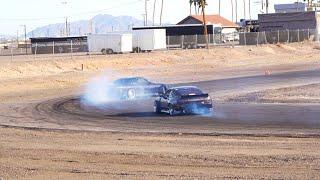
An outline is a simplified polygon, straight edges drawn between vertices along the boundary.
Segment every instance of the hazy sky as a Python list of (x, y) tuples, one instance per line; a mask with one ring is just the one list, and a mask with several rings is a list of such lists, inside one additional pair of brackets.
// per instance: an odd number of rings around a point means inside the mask
[[(115, 1), (107, 0), (1, 0), (0, 17), (0, 34), (7, 34), (16, 35), (18, 30), (21, 34), (23, 30), (22, 24), (26, 24), (29, 31), (37, 27), (49, 24), (64, 22), (65, 16), (68, 16), (70, 21), (89, 19), (95, 15), (100, 14), (110, 14), (115, 16), (124, 15), (133, 16), (139, 19), (143, 18), (142, 14), (144, 13), (144, 0), (119, 0)], [(164, 9), (163, 22), (176, 23), (188, 15), (189, 15), (189, 0), (164, 0)], [(222, 0), (221, 15), (231, 20), (232, 19), (231, 0)], [(218, 14), (218, 0), (207, 0), (208, 4), (206, 11), (207, 14)], [(238, 2), (238, 18), (244, 18), (243, 2), (245, 1), (247, 6), (246, 11), (247, 19), (249, 16), (248, 4), (249, 0), (232, 0)], [(251, 0), (252, 18), (256, 18), (261, 9), (260, 0)], [(154, 0), (148, 0), (148, 20), (152, 20), (153, 4)], [(156, 17), (156, 22), (159, 22), (160, 4), (162, 0), (157, 0)], [(278, 4), (280, 0), (270, 0), (270, 10), (273, 11), (273, 5), (276, 1)], [(295, 2), (297, 0), (281, 0), (281, 3)], [(67, 4), (63, 4), (62, 2), (67, 2)]]

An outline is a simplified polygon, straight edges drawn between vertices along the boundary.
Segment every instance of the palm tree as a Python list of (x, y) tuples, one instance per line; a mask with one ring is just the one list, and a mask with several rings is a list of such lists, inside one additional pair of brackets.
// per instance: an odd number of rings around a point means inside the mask
[(163, 6), (164, 0), (161, 1), (161, 6), (160, 19), (160, 25), (162, 25), (162, 18), (163, 10)]
[(198, 12), (197, 9), (199, 2), (199, 0), (193, 0), (193, 4), (195, 9), (195, 13), (197, 16)]
[(192, 14), (191, 10), (194, 0), (189, 0), (189, 4), (190, 8), (189, 10), (190, 12), (190, 16)]
[(205, 7), (206, 6), (208, 5), (206, 1), (207, 0), (198, 0), (199, 9), (200, 7), (202, 10), (203, 21), (204, 33), (205, 36), (207, 49), (209, 49), (208, 39), (208, 35), (206, 22)]

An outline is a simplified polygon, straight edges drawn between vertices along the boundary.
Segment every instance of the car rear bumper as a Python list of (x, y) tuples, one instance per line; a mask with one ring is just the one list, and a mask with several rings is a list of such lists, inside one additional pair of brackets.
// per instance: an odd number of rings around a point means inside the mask
[(212, 110), (213, 109), (213, 105), (211, 104), (195, 103), (187, 103), (189, 104), (185, 104), (181, 105), (179, 109), (185, 111), (187, 113), (205, 113)]

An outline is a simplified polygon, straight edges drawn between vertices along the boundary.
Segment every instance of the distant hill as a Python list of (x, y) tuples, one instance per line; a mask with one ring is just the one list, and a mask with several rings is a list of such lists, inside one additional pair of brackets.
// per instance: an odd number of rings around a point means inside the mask
[(11, 39), (15, 38), (17, 38), (9, 35), (4, 35), (0, 34), (0, 42), (4, 42)]
[[(105, 14), (103, 15), (98, 15), (89, 20), (83, 20), (72, 22), (70, 24), (70, 35), (73, 36), (84, 35), (88, 33), (102, 34), (107, 32), (116, 31), (127, 31), (132, 25), (137, 26), (141, 26), (145, 23), (142, 21), (130, 16), (117, 16), (117, 17), (110, 15)], [(65, 31), (65, 25), (63, 22), (58, 24), (52, 24), (37, 28), (34, 30), (28, 33), (28, 37), (54, 37), (63, 36)]]

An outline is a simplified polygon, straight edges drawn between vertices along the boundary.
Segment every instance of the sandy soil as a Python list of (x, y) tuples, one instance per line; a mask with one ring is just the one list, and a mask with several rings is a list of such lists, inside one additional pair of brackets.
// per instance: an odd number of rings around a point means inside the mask
[[(108, 179), (112, 178), (129, 179), (181, 179), (185, 178), (198, 179), (232, 178), (255, 179), (261, 178), (294, 179), (320, 179), (320, 172), (319, 139), (307, 138), (243, 137), (233, 137), (225, 136), (219, 137), (149, 134), (104, 133), (43, 130), (31, 130), (0, 127), (0, 177), (7, 179), (94, 179)], [(313, 43), (298, 43), (289, 45), (274, 45), (239, 47), (231, 48), (219, 47), (208, 50), (184, 50), (156, 52), (145, 54), (128, 54), (109, 56), (87, 55), (75, 56), (64, 55), (50, 56), (40, 55), (36, 57), (30, 56), (0, 57), (0, 104), (8, 106), (24, 103), (39, 102), (55, 97), (59, 97), (79, 93), (83, 85), (91, 78), (104, 71), (111, 80), (123, 76), (143, 76), (155, 81), (159, 81), (167, 83), (208, 80), (249, 75), (263, 74), (267, 71), (271, 73), (309, 69), (320, 69), (318, 59), (320, 52)]]
[(250, 93), (238, 96), (232, 97), (226, 97), (225, 100), (233, 102), (252, 103), (306, 103), (320, 103), (320, 84), (309, 84), (311, 85), (297, 86), (284, 88), (274, 89), (267, 90), (258, 92)]
[(106, 133), (37, 131), (6, 128), (0, 128), (0, 155), (0, 173), (2, 177), (12, 179), (92, 179), (109, 179), (113, 178), (122, 179), (213, 179), (221, 178), (246, 179), (320, 179), (320, 168), (319, 140), (311, 138), (296, 138), (250, 137), (234, 137), (224, 136), (218, 137), (189, 136), (183, 135), (137, 134)]

